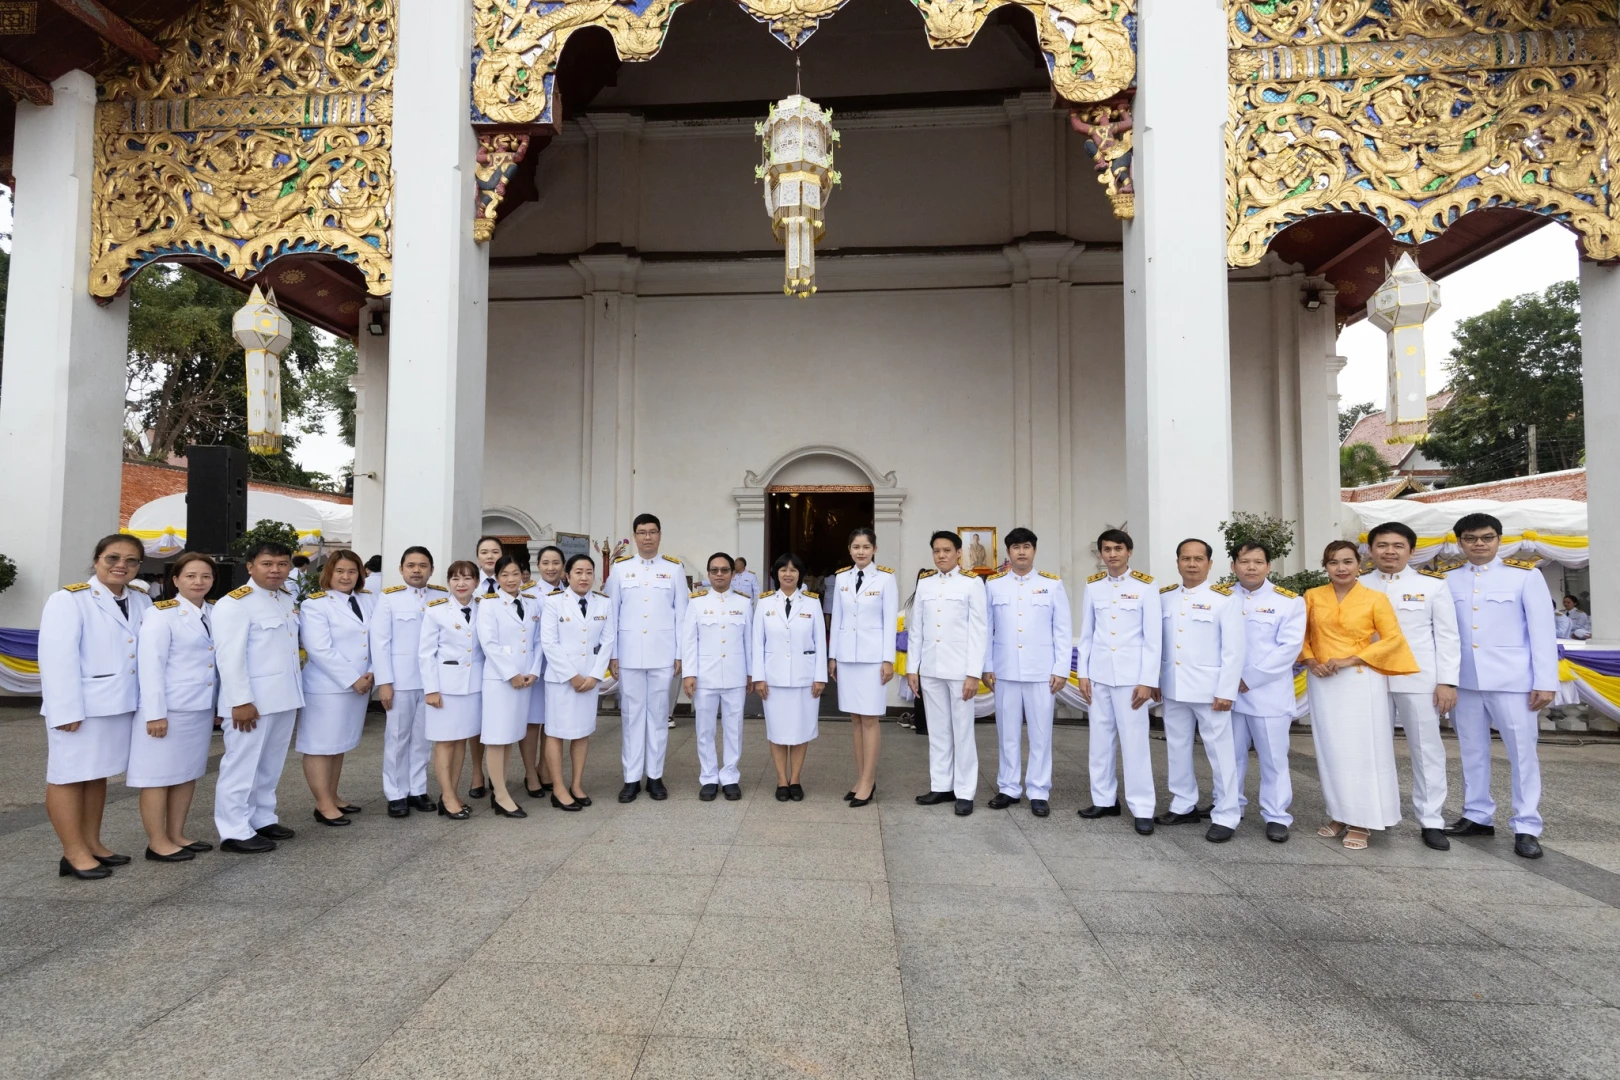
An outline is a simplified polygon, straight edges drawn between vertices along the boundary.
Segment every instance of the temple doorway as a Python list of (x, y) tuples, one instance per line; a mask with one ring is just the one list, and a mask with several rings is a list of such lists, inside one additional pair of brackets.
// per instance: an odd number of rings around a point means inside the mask
[[(796, 552), (806, 564), (805, 588), (826, 595), (825, 585), (836, 571), (849, 564), (848, 537), (851, 530), (863, 526), (872, 527), (875, 520), (875, 503), (872, 485), (774, 485), (767, 490), (766, 549), (769, 561), (758, 576), (764, 581), (777, 557), (786, 552)], [(766, 587), (775, 588), (774, 579)]]

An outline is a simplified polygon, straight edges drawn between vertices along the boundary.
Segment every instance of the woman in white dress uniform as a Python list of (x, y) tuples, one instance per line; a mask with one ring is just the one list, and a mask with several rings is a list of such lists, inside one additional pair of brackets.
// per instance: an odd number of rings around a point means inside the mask
[(838, 707), (851, 715), (857, 773), (855, 785), (845, 798), (854, 807), (864, 806), (872, 801), (880, 740), (879, 720), (887, 708), (886, 685), (893, 679), (898, 607), (898, 595), (892, 570), (875, 564), (875, 532), (863, 526), (852, 531), (848, 547), (854, 563), (835, 574), (830, 603), (829, 675), (838, 682)]
[(779, 588), (761, 594), (756, 604), (751, 635), (751, 670), (759, 676), (753, 687), (763, 702), (768, 741), (778, 777), (776, 801), (803, 801), (804, 794), (800, 779), (808, 743), (818, 735), (819, 700), (827, 682), (827, 641), (818, 595), (798, 588), (805, 566), (798, 555), (787, 552), (776, 559), (773, 570)]
[(344, 755), (359, 744), (373, 684), (368, 627), (370, 612), (355, 592), (364, 575), (364, 564), (355, 552), (340, 549), (327, 560), (321, 571), (318, 591), (309, 594), (299, 607), (303, 648), (308, 658), (302, 672), (305, 703), (298, 720), (296, 748), (303, 756), (304, 774), (315, 800), (315, 821), (330, 826), (350, 825), (347, 815), (358, 811), (342, 802), (337, 793)]
[(524, 572), (512, 556), (503, 556), (496, 567), (497, 592), (484, 596), (476, 611), (476, 633), (484, 653), (481, 732), (480, 740), (486, 748), (486, 770), (491, 787), (491, 808), (507, 817), (527, 817), (526, 813), (508, 792), (505, 776), (510, 747), (521, 739), (528, 723), (529, 701), (540, 665), (538, 628), (543, 602), (538, 596), (520, 591)]
[(479, 582), (479, 566), (464, 560), (451, 563), (446, 577), (451, 596), (429, 601), (419, 642), (419, 663), (425, 696), (427, 737), (434, 742), (433, 765), (441, 790), (438, 814), (458, 820), (468, 819), (471, 810), (456, 795), (467, 739), (476, 739), (481, 729), (483, 656), (476, 632), (477, 587)]
[[(566, 565), (567, 588), (546, 600), (541, 622), (540, 639), (545, 658), (544, 689), (546, 700), (545, 756), (553, 779), (572, 778), (550, 794), (553, 807), (574, 812), (592, 803), (581, 786), (590, 735), (595, 731), (598, 708), (598, 684), (604, 678), (616, 638), (615, 605), (601, 591), (593, 591), (595, 564), (590, 556), (582, 553), (571, 556)], [(562, 753), (564, 739), (570, 742), (571, 774), (563, 772)]]
[(137, 639), (140, 623), (151, 601), (132, 584), (145, 553), (138, 539), (116, 533), (96, 543), (92, 581), (67, 586), (49, 596), (42, 611), (39, 634), (39, 662), (42, 686), (42, 711), (47, 723), (47, 812), (63, 848), (58, 874), (87, 880), (110, 876), (110, 867), (128, 864), (129, 857), (112, 853), (99, 839), (108, 777), (126, 771), (131, 730), (138, 704)]
[[(475, 560), (479, 569), (477, 595), (495, 594), (500, 590), (496, 580), (497, 567), (504, 555), (504, 548), (499, 538), (487, 535), (479, 538), (475, 546)], [(488, 792), (487, 774), (484, 763), (485, 755), (484, 745), (477, 736), (468, 739), (468, 753), (471, 761), (474, 784), (469, 788), (469, 796), (476, 799), (484, 797)]]
[[(552, 792), (553, 786), (547, 761), (541, 748), (541, 737), (546, 720), (546, 696), (543, 686), (537, 686), (531, 696), (527, 730), (520, 741), (519, 747), (525, 773), (525, 791), (532, 798), (539, 798)], [(564, 555), (560, 548), (548, 545), (540, 549), (536, 557), (539, 577), (532, 587), (524, 590), (535, 593), (543, 603), (554, 592), (566, 588)]]
[(188, 861), (213, 844), (186, 839), (185, 822), (198, 780), (206, 771), (216, 713), (218, 679), (207, 594), (215, 582), (215, 565), (206, 555), (186, 551), (175, 560), (169, 571), (174, 598), (157, 602), (143, 620), (137, 647), (141, 701), (132, 730), (126, 785), (140, 790), (140, 815), (148, 836), (147, 860), (164, 862)]

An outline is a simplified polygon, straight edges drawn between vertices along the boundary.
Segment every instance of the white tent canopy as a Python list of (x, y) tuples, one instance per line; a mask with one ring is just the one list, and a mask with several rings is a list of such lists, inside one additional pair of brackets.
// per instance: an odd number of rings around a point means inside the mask
[[(352, 541), (352, 505), (249, 489), (248, 495), (248, 528), (264, 521), (278, 521), (292, 526), (298, 533), (303, 551), (312, 553), (325, 548), (341, 547)], [(179, 493), (159, 498), (135, 510), (125, 531), (141, 540), (149, 558), (168, 559), (180, 553), (185, 547), (187, 514), (186, 494)]]
[(1381, 500), (1343, 504), (1343, 538), (1357, 542), (1365, 549), (1368, 530), (1382, 522), (1397, 521), (1411, 527), (1418, 537), (1418, 546), (1410, 561), (1416, 566), (1439, 556), (1461, 558), (1461, 551), (1451, 530), (1456, 521), (1467, 513), (1482, 512), (1499, 518), (1505, 531), (1500, 553), (1507, 557), (1536, 557), (1571, 568), (1584, 568), (1590, 561), (1586, 502), (1546, 498), (1503, 502), (1485, 499), (1465, 499), (1436, 503), (1424, 503), (1407, 500)]

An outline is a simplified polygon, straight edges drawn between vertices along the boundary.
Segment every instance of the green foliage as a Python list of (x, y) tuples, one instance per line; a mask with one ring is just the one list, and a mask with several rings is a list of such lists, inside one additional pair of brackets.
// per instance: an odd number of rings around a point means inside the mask
[(17, 567), (15, 562), (4, 554), (0, 554), (0, 593), (4, 592), (15, 582), (17, 574)]
[(1455, 334), (1456, 345), (1449, 357), (1451, 402), (1432, 416), (1423, 453), (1452, 469), (1453, 484), (1479, 483), (1525, 474), (1528, 470), (1528, 428), (1537, 425), (1538, 472), (1574, 468), (1584, 455), (1584, 406), (1581, 370), (1580, 297), (1576, 281), (1556, 283), (1542, 293), (1520, 295), (1481, 315), (1459, 321)]
[(1377, 411), (1374, 403), (1369, 401), (1355, 404), (1341, 411), (1338, 420), (1341, 443), (1347, 438), (1359, 420), (1365, 416)]
[(262, 542), (280, 543), (296, 553), (300, 542), (296, 529), (288, 523), (268, 520), (263, 520), (248, 529), (232, 545), (233, 552), (240, 556), (246, 554), (247, 550), (255, 544)]
[(1275, 572), (1268, 576), (1275, 585), (1301, 595), (1307, 590), (1328, 583), (1329, 579), (1326, 573), (1319, 569), (1308, 569), (1295, 574), (1287, 575)]
[(1366, 442), (1357, 442), (1340, 446), (1340, 481), (1342, 487), (1357, 487), (1380, 482), (1388, 478), (1392, 471), (1380, 456), (1376, 447)]
[(1239, 511), (1233, 514), (1232, 520), (1220, 522), (1220, 527), (1224, 540), (1224, 550), (1229, 553), (1241, 544), (1252, 541), (1261, 543), (1270, 554), (1272, 562), (1280, 562), (1293, 548), (1295, 541), (1294, 529), (1296, 522), (1283, 520), (1275, 517)]

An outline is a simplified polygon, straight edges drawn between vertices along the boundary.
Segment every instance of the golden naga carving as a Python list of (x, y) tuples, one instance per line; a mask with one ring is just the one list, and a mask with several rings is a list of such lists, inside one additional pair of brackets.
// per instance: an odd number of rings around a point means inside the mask
[(395, 0), (206, 0), (160, 37), (164, 58), (103, 80), (97, 114), (92, 229), (91, 294), (115, 297), (135, 273), (151, 262), (177, 256), (206, 258), (240, 279), (253, 275), (282, 254), (323, 253), (354, 263), (374, 296), (391, 292), (392, 102)]
[(1070, 127), (1086, 139), (1085, 149), (1093, 155), (1098, 181), (1105, 189), (1116, 217), (1122, 220), (1133, 220), (1135, 216), (1134, 185), (1131, 170), (1133, 156), (1134, 124), (1131, 95), (1127, 93), (1108, 101), (1077, 107), (1070, 111)]
[(1578, 234), (1586, 256), (1603, 261), (1620, 257), (1620, 229), (1611, 195), (1611, 119), (1620, 38), (1612, 14), (1582, 0), (1551, 6), (1539, 0), (1385, 0), (1297, 0), (1266, 5), (1232, 0), (1230, 14), (1231, 113), (1228, 128), (1228, 261), (1237, 267), (1256, 264), (1279, 231), (1316, 213), (1356, 212), (1375, 217), (1398, 241), (1415, 244), (1434, 239), (1470, 210), (1515, 207), (1554, 218)]
[(1136, 0), (910, 0), (923, 16), (931, 48), (964, 48), (969, 46), (991, 12), (1013, 3), (1030, 10), (1056, 95), (1073, 104), (1103, 101), (1125, 91), (1135, 80), (1135, 53), (1129, 22), (1134, 16)]
[(479, 133), (476, 169), (477, 191), (477, 213), (474, 223), (474, 238), (476, 243), (488, 243), (493, 237), (496, 229), (499, 208), (505, 197), (508, 184), (529, 151), (531, 138), (528, 134), (512, 132)]

